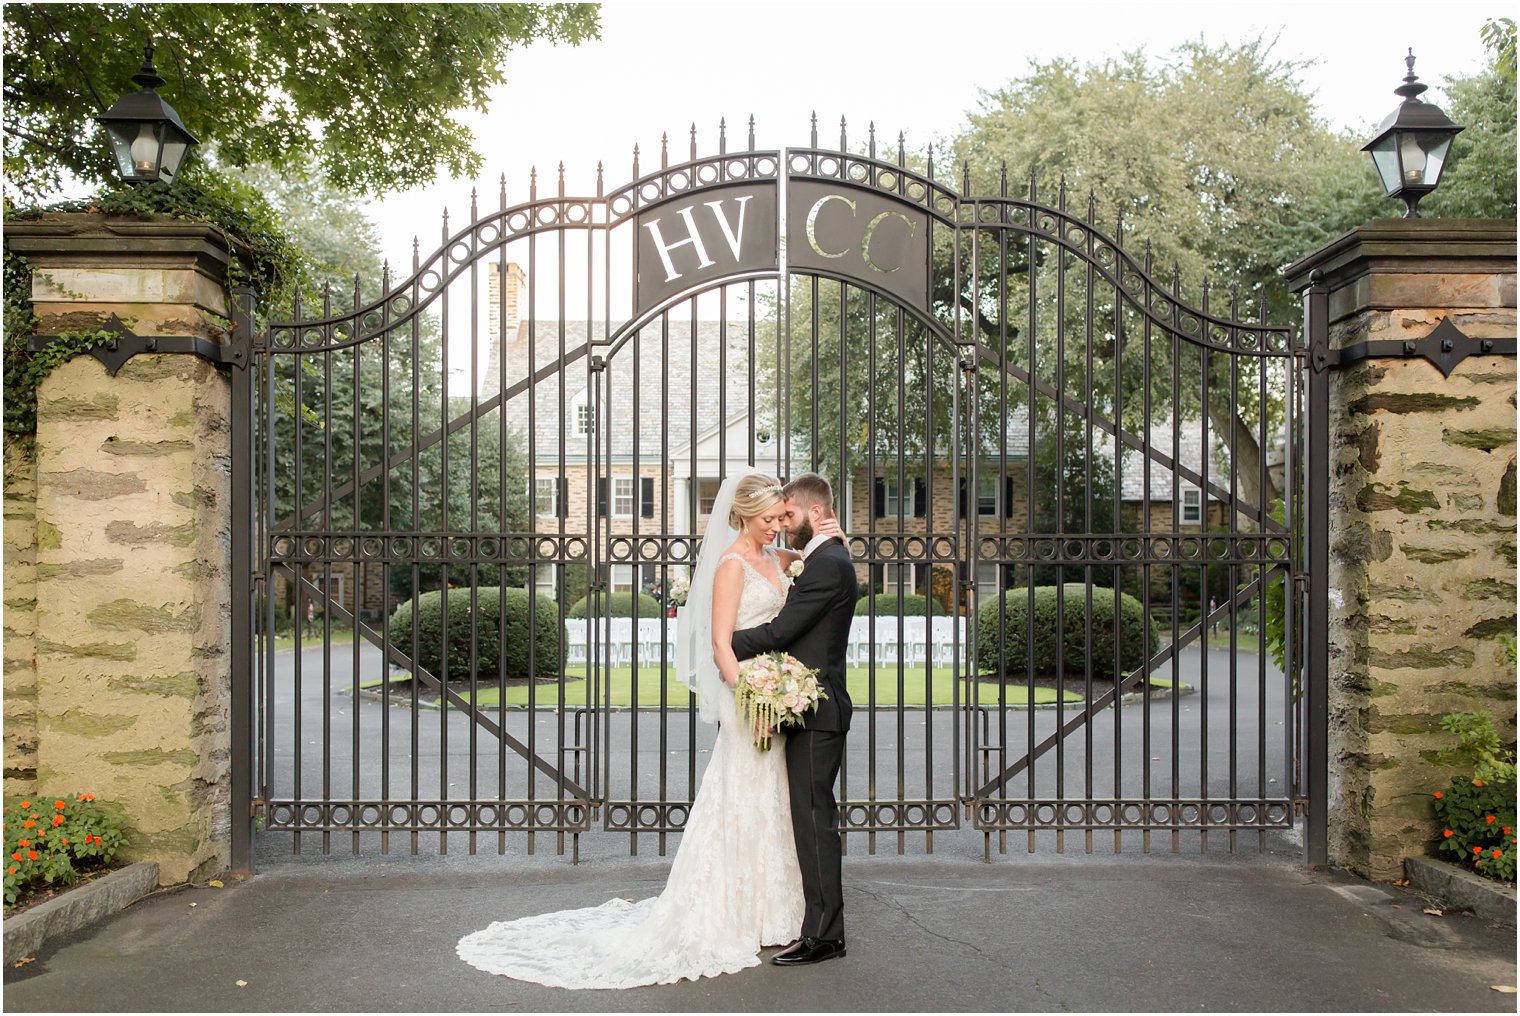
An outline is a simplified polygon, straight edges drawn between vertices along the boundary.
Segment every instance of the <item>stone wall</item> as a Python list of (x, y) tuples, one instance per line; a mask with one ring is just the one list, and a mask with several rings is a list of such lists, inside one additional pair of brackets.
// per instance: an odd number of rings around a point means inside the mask
[[(35, 507), (36, 791), (48, 796), (87, 792), (122, 809), (129, 826), (127, 860), (155, 859), (166, 885), (227, 868), (230, 862), (230, 387), (227, 378), (205, 360), (186, 354), (141, 354), (128, 360), (114, 378), (94, 356), (81, 355), (54, 370), (39, 387)], [(96, 328), (113, 313), (138, 335), (197, 335), (218, 341), (229, 309), (224, 282), (228, 255), (214, 229), (189, 224), (124, 222), (70, 215), (9, 230), (6, 242), (26, 255), (34, 268), (33, 299), (41, 335)], [(7, 599), (26, 576), (6, 561)], [(7, 753), (13, 714), (7, 709)]]
[(34, 460), (25, 452), (9, 448), (6, 453), (4, 499), (4, 633), (3, 656), (4, 680), (4, 799), (36, 794), (37, 741), (35, 628), (36, 624), (36, 469)]
[[(1495, 637), (1516, 630), (1516, 364), (1513, 357), (1474, 357), (1461, 362), (1449, 379), (1424, 358), (1368, 360), (1332, 374), (1330, 381), (1330, 862), (1378, 880), (1400, 878), (1404, 856), (1423, 854), (1439, 834), (1430, 807), (1431, 795), (1454, 775), (1434, 762), (1434, 753), (1454, 742), (1439, 726), (1445, 713), (1489, 710), (1513, 741), (1516, 677)], [(1422, 339), (1444, 318), (1472, 338), (1512, 338), (1516, 335), (1514, 223), (1378, 220), (1322, 254), (1330, 298), (1330, 348), (1367, 340)]]

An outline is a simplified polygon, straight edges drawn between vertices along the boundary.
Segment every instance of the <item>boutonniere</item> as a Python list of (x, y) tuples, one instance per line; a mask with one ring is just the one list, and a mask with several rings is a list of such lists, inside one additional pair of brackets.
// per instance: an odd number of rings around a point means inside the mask
[(804, 568), (804, 563), (800, 558), (786, 568), (785, 573), (787, 576), (795, 579), (801, 574)]

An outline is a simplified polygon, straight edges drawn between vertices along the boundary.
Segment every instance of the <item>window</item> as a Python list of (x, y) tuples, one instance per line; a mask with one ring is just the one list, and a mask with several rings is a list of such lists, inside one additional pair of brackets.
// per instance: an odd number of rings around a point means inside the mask
[(999, 566), (994, 563), (978, 563), (976, 569), (976, 582), (979, 601), (983, 603), (995, 600), (1000, 589), (999, 574)]
[(698, 504), (697, 513), (699, 518), (705, 518), (710, 515), (719, 490), (721, 486), (721, 479), (700, 479), (697, 481), (698, 487)]
[(999, 515), (999, 478), (996, 472), (991, 470), (984, 470), (978, 474), (977, 491), (978, 514), (983, 517)]
[(613, 477), (613, 495), (612, 514), (616, 517), (630, 518), (634, 515), (635, 505), (635, 486), (633, 477)]
[(610, 567), (610, 578), (611, 592), (615, 593), (622, 592), (630, 592), (634, 590), (635, 572), (635, 566), (630, 564), (615, 564)]
[(1202, 520), (1202, 505), (1201, 490), (1196, 487), (1183, 486), (1181, 490), (1181, 498), (1182, 508), (1180, 521), (1184, 524), (1200, 524)]
[(884, 567), (883, 589), (885, 593), (898, 595), (911, 594), (915, 591), (915, 575), (916, 569), (913, 564), (893, 563), (886, 563)]
[(534, 486), (535, 512), (538, 517), (543, 518), (557, 517), (559, 513), (558, 497), (559, 477), (535, 477)]
[(571, 412), (575, 433), (582, 436), (591, 434), (595, 425), (595, 421), (593, 408), (589, 403), (588, 393), (583, 390), (571, 399)]
[(903, 501), (903, 487), (894, 479), (885, 479), (883, 483), (883, 517), (891, 518), (898, 516), (900, 512), (912, 516), (912, 505)]
[(534, 586), (537, 593), (551, 599), (557, 599), (556, 565), (538, 565), (534, 571)]

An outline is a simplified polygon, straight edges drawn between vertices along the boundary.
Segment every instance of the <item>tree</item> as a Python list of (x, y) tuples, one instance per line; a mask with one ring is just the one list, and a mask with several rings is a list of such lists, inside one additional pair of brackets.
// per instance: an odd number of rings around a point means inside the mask
[(1439, 188), (1422, 203), (1422, 213), (1433, 216), (1513, 219), (1516, 215), (1516, 122), (1515, 23), (1503, 18), (1508, 27), (1484, 33), (1492, 52), (1489, 65), (1481, 74), (1449, 78), (1444, 88), (1450, 103), (1447, 112), (1453, 121), (1466, 128), (1453, 142), (1448, 165)]
[(218, 165), (243, 168), (265, 162), (280, 170), (313, 165), (327, 182), (345, 190), (384, 192), (431, 181), (440, 168), (457, 177), (480, 171), (470, 131), (452, 117), (464, 108), (485, 109), (489, 88), (505, 80), (505, 57), (515, 48), (539, 39), (576, 43), (599, 34), (595, 4), (333, 4), (17, 3), (5, 6), (4, 161), (7, 189), (30, 200), (57, 189), (66, 172), (90, 184), (112, 179), (112, 161), (92, 119), (128, 87), (145, 44), (153, 44), (165, 94), (193, 134), (213, 140)]
[[(1237, 45), (1188, 42), (1154, 63), (1142, 50), (1087, 66), (1063, 59), (1037, 64), (1003, 88), (987, 92), (953, 149), (986, 188), (1011, 166), (1017, 179), (1029, 167), (1043, 204), (1066, 202), (1083, 218), (1090, 206), (1098, 229), (1112, 236), (1122, 227), (1125, 250), (1151, 264), (1163, 287), (1175, 271), (1185, 301), (1228, 316), (1236, 293), (1240, 318), (1292, 321), (1297, 309), (1278, 274), (1288, 236), (1305, 240), (1301, 202), (1306, 182), (1330, 178), (1361, 202), (1372, 199), (1373, 174), (1351, 139), (1335, 134), (1320, 120), (1298, 76), (1303, 64), (1274, 57), (1272, 41), (1259, 38)], [(1077, 370), (1080, 397), (1133, 432), (1164, 411), (1189, 419), (1206, 413), (1214, 435), (1234, 434), (1233, 463), (1242, 502), (1263, 507), (1276, 495), (1268, 479), (1260, 491), (1261, 436), (1274, 434), (1282, 420), (1280, 364), (1269, 364), (1266, 386), (1249, 359), (1216, 354), (1202, 359), (1192, 347), (1159, 340), (1144, 356), (1138, 347), (1142, 321), (1127, 319), (1124, 301), (1098, 284), (1094, 312), (1117, 323), (1098, 336), (1091, 378)], [(1064, 270), (1059, 253), (1031, 242), (1032, 270), (1056, 275)], [(1009, 286), (1009, 304), (999, 311), (1013, 322), (1028, 311), (1027, 282)], [(1071, 322), (1040, 330), (1043, 343)], [(1049, 299), (1055, 287), (1041, 284), (1038, 299)], [(1037, 356), (1053, 361), (1055, 351), (1047, 345)], [(1257, 393), (1265, 386), (1269, 399), (1258, 405)], [(1148, 361), (1149, 383), (1140, 378)]]

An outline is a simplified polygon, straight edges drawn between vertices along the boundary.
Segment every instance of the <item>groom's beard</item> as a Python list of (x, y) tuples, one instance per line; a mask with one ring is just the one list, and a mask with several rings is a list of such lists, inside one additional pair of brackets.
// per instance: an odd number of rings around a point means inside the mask
[(814, 534), (810, 519), (804, 517), (790, 533), (790, 541), (793, 548), (797, 550), (803, 550), (812, 539)]

